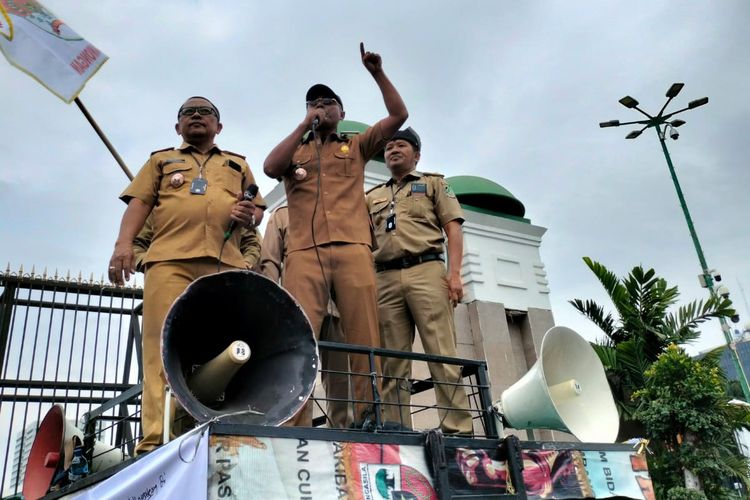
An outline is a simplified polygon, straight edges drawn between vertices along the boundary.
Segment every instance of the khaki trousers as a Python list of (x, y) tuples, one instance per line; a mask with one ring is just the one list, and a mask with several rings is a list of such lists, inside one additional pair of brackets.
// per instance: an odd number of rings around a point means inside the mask
[[(331, 427), (338, 428), (347, 428), (352, 422), (352, 414), (349, 407), (349, 402), (352, 398), (348, 375), (339, 373), (330, 373), (330, 371), (341, 372), (350, 372), (348, 353), (320, 349), (321, 366), (323, 371), (321, 375), (323, 385), (327, 398), (332, 399), (326, 403), (326, 412)], [(341, 343), (345, 342), (345, 340), (338, 316), (329, 314), (324, 318), (321, 330), (321, 340)]]
[[(456, 336), (454, 320), (454, 310), (449, 298), (444, 264), (438, 260), (420, 264), (407, 269), (385, 271), (377, 273), (381, 339), (384, 348), (412, 352), (415, 325), (418, 331), (426, 354), (456, 357)], [(435, 385), (435, 393), (438, 406), (453, 408), (452, 410), (438, 410), (442, 430), (447, 433), (472, 433), (473, 425), (467, 397), (463, 387), (448, 384), (462, 383), (459, 366), (439, 363), (428, 363), (428, 367)], [(409, 405), (411, 396), (408, 380), (411, 376), (411, 359), (383, 358), (383, 397), (385, 420), (412, 427), (409, 407), (400, 407), (386, 403)]]
[[(143, 385), (141, 413), (141, 421), (143, 436), (136, 448), (136, 455), (151, 450), (162, 444), (163, 435), (164, 404), (166, 380), (161, 355), (161, 334), (164, 321), (173, 302), (193, 281), (202, 276), (217, 272), (217, 260), (210, 258), (195, 259), (158, 262), (148, 265), (145, 276), (143, 307), (142, 347)], [(235, 268), (223, 264), (220, 270), (225, 271)], [(174, 418), (174, 403), (171, 407), (170, 423)]]
[[(300, 304), (310, 320), (316, 337), (320, 339), (323, 320), (326, 315), (329, 298), (329, 288), (340, 314), (341, 327), (346, 343), (379, 347), (377, 293), (372, 255), (369, 247), (363, 244), (333, 244), (318, 246), (317, 256), (315, 248), (290, 252), (286, 258), (283, 283), (285, 287)], [(350, 366), (353, 373), (351, 382), (354, 399), (354, 422), (361, 423), (372, 411), (373, 394), (370, 365), (367, 355), (350, 355)], [(312, 407), (309, 402), (293, 419), (294, 425), (307, 426), (312, 425)], [(380, 374), (379, 359), (376, 358), (375, 373)], [(377, 387), (380, 391), (380, 377), (376, 378)]]

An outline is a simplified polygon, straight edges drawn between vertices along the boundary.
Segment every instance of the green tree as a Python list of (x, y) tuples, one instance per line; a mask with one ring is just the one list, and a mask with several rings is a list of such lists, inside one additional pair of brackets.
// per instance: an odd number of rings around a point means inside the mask
[(635, 392), (633, 398), (638, 407), (633, 416), (644, 424), (654, 456), (649, 457), (649, 468), (658, 498), (683, 498), (686, 471), (697, 479), (708, 499), (736, 498), (736, 494), (727, 483), (726, 478), (737, 478), (748, 486), (748, 460), (740, 454), (734, 439), (734, 430), (748, 424), (748, 407), (729, 404), (725, 389), (726, 381), (718, 365), (718, 357), (715, 353), (700, 360), (691, 359), (682, 349), (673, 344), (645, 371), (646, 387)]
[(643, 425), (634, 415), (636, 406), (632, 399), (633, 392), (645, 387), (645, 372), (657, 358), (671, 344), (683, 345), (697, 339), (700, 334), (698, 326), (708, 319), (721, 316), (729, 317), (735, 314), (728, 299), (710, 298), (705, 301), (695, 301), (671, 311), (678, 301), (679, 293), (677, 287), (669, 287), (664, 279), (657, 276), (653, 269), (644, 270), (641, 266), (634, 267), (626, 278), (620, 279), (603, 265), (585, 256), (584, 261), (602, 284), (614, 307), (615, 313), (605, 311), (604, 307), (591, 300), (574, 299), (569, 302), (604, 333), (604, 337), (593, 346), (602, 362), (621, 416), (620, 439), (643, 436)]

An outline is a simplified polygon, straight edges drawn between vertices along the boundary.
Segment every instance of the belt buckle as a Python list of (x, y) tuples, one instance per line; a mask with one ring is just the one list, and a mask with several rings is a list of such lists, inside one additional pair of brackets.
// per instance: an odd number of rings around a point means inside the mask
[(400, 259), (400, 265), (402, 269), (405, 269), (411, 267), (412, 264), (409, 258), (405, 256)]

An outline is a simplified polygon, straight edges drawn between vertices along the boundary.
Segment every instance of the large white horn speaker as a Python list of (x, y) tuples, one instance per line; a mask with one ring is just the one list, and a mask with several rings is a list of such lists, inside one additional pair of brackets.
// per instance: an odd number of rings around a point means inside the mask
[(266, 277), (250, 271), (228, 271), (202, 277), (192, 283), (173, 304), (165, 320), (161, 340), (162, 358), (168, 383), (181, 406), (200, 423), (219, 417), (223, 423), (266, 425), (279, 425), (293, 416), (304, 404), (313, 391), (318, 365), (317, 345), (310, 322), (301, 307), (288, 292)]
[(602, 364), (589, 342), (567, 327), (556, 326), (550, 329), (543, 338), (537, 363), (517, 382), (501, 395), (502, 414), (510, 426), (516, 429), (548, 429), (569, 432), (581, 441), (590, 442), (610, 443), (615, 441), (619, 431), (619, 416)]
[[(46, 495), (57, 471), (69, 468), (72, 457), (73, 443), (76, 438), (80, 443), (84, 442), (84, 436), (82, 431), (69, 423), (65, 418), (64, 411), (60, 405), (54, 405), (46, 414), (38, 429), (30, 450), (23, 483), (22, 493), (26, 500), (35, 500)], [(102, 471), (123, 461), (125, 457), (121, 450), (110, 446), (99, 441), (95, 441), (92, 456), (92, 460), (89, 466), (90, 473)]]

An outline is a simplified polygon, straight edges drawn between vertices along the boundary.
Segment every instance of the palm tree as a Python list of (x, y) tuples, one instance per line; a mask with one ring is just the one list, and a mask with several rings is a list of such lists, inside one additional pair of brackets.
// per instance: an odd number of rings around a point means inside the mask
[(677, 302), (679, 295), (677, 287), (669, 287), (664, 279), (656, 276), (654, 269), (645, 270), (640, 266), (634, 267), (624, 279), (619, 278), (604, 266), (585, 256), (584, 261), (599, 280), (610, 298), (615, 309), (614, 315), (592, 300), (576, 299), (569, 301), (575, 308), (590, 320), (604, 333), (605, 337), (592, 344), (603, 364), (621, 417), (620, 439), (643, 436), (643, 425), (633, 416), (637, 406), (632, 399), (633, 393), (646, 385), (645, 372), (667, 348), (671, 344), (683, 345), (697, 339), (700, 334), (697, 326), (711, 318), (730, 317), (735, 314), (728, 299), (712, 297), (705, 301), (695, 301), (679, 307), (673, 312), (669, 311)]

